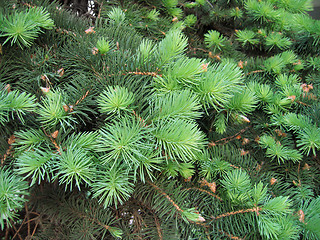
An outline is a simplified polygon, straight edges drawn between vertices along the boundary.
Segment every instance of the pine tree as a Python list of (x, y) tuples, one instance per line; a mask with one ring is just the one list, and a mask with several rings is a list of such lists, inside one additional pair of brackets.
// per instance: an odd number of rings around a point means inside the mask
[(275, 0), (211, 1), (197, 0), (193, 2), (172, 0), (152, 1), (106, 1), (97, 3), (91, 17), (79, 16), (84, 9), (71, 11), (54, 2), (42, 0), (24, 1), (12, 0), (0, 3), (0, 142), (1, 164), (0, 173), (0, 236), (4, 239), (320, 239), (320, 170), (319, 160), (320, 140), (319, 90), (320, 68), (319, 21), (311, 19), (305, 12), (313, 8), (309, 0), (289, 1)]

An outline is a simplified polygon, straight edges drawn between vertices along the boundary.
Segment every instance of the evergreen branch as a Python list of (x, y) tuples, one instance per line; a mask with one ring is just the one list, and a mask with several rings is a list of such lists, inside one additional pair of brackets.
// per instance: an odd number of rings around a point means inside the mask
[[(14, 240), (17, 235), (20, 236), (19, 233), (22, 227), (26, 222), (26, 218), (27, 219), (29, 215), (27, 214), (25, 214), (24, 218), (21, 224), (18, 229), (15, 229), (16, 232), (15, 233), (13, 237), (12, 236), (12, 240), (13, 238)], [(25, 203), (25, 208), (27, 208), (27, 206)]]
[(142, 126), (144, 127), (147, 127), (149, 125), (145, 122), (147, 121), (141, 117), (133, 110), (132, 111), (134, 116), (138, 119), (141, 124), (142, 122)]
[(169, 201), (177, 210), (177, 211), (182, 213), (183, 211), (170, 197), (169, 195), (164, 192), (161, 188), (149, 181), (147, 181), (147, 183), (157, 190), (159, 193), (166, 197)]
[(39, 224), (39, 222), (36, 222), (36, 224), (32, 233), (30, 237), (30, 239), (32, 239), (34, 235)]
[(10, 224), (6, 223), (7, 225), (4, 239), (7, 240), (9, 239), (9, 232), (10, 230), (9, 225)]
[(188, 53), (192, 51), (194, 51), (194, 54), (196, 50), (199, 50), (206, 53), (209, 53), (211, 51), (201, 48), (194, 48), (189, 45), (189, 49), (191, 49), (186, 53)]
[(60, 28), (56, 28), (56, 32), (63, 34), (71, 35), (76, 37), (76, 33), (74, 33), (74, 32), (69, 30), (63, 29), (59, 27)]
[(295, 101), (295, 102), (304, 106), (307, 106), (309, 107), (312, 106), (305, 103), (298, 100)]
[(162, 232), (160, 223), (158, 218), (154, 215), (153, 215), (155, 222), (155, 223), (157, 230), (158, 235), (160, 240), (163, 240)]
[[(38, 216), (36, 217), (35, 217), (26, 221), (24, 224), (29, 224), (29, 223), (38, 219), (39, 219), (39, 216)], [(30, 213), (31, 213), (31, 212), (30, 211)]]
[(8, 140), (9, 147), (8, 148), (6, 152), (1, 159), (1, 167), (5, 166), (4, 165), (4, 163), (7, 157), (11, 155), (12, 146), (12, 142), (13, 144), (15, 141), (15, 136), (13, 135), (12, 134)]
[(30, 8), (34, 8), (38, 6), (34, 5), (33, 5), (29, 3), (23, 2), (22, 1), (22, 5), (25, 6), (29, 7)]
[(232, 164), (230, 164), (230, 166), (236, 169), (240, 169), (241, 168)]
[(236, 211), (224, 213), (216, 217), (212, 216), (212, 219), (216, 220), (220, 218), (231, 216), (233, 215), (246, 213), (251, 212), (256, 212), (258, 216), (260, 214), (259, 211), (263, 209), (262, 208), (256, 207), (249, 209), (244, 209)]
[(265, 70), (256, 70), (245, 74), (244, 76), (247, 76), (252, 74), (257, 73), (265, 72)]
[[(94, 217), (90, 217), (86, 214), (76, 210), (79, 210), (74, 208), (73, 207), (72, 211), (74, 214), (83, 219), (85, 219), (92, 223), (92, 224), (95, 223), (102, 227), (103, 228), (108, 231), (113, 235), (114, 234), (122, 234), (118, 229), (105, 224), (99, 221), (100, 220)], [(117, 237), (119, 237), (118, 235)], [(116, 233), (117, 232), (119, 233)]]
[(97, 3), (100, 4), (99, 11), (97, 17), (97, 19), (99, 19), (101, 15), (101, 11), (103, 6), (103, 1)]
[(221, 56), (220, 58), (219, 54), (213, 55), (212, 51), (207, 50), (202, 48), (193, 48), (189, 43), (189, 48), (190, 50), (186, 52), (188, 53), (192, 52), (192, 50), (195, 55), (197, 50), (201, 51), (205, 53), (208, 53), (209, 58), (215, 58), (219, 61), (221, 60)]
[(79, 103), (85, 99), (88, 95), (89, 94), (89, 90), (85, 93), (86, 94), (81, 97), (81, 98), (76, 101), (75, 105), (79, 104)]
[[(223, 138), (219, 140), (211, 142), (208, 144), (208, 148), (215, 146), (218, 144), (221, 145), (223, 145), (237, 138), (237, 136), (238, 136), (243, 133), (249, 128), (253, 126), (251, 125), (248, 126), (241, 130), (237, 133), (231, 136)], [(224, 143), (219, 143), (222, 142), (223, 142), (224, 140)]]
[(18, 236), (20, 240), (23, 240), (20, 234), (19, 233), (19, 232), (12, 221), (11, 219), (10, 222), (15, 231), (15, 234), (12, 239), (13, 239), (17, 236)]
[(154, 77), (158, 76), (162, 77), (162, 74), (157, 73), (159, 72), (159, 68), (157, 72), (137, 72), (139, 71), (131, 72), (123, 73), (122, 75), (130, 74), (139, 75), (145, 75)]
[(98, 79), (97, 79), (100, 83), (102, 79), (103, 81), (103, 78), (99, 72), (97, 71), (96, 70), (91, 64), (91, 70), (93, 71), (95, 75)]
[(246, 238), (243, 238), (237, 237), (233, 235), (230, 233), (225, 232), (225, 231), (220, 230), (218, 231), (225, 235), (231, 239), (239, 240), (243, 240)]
[[(129, 74), (136, 75), (146, 76), (150, 76), (154, 77), (158, 76), (162, 77), (162, 74), (159, 74), (160, 69), (157, 70), (159, 71), (153, 72), (138, 72), (140, 71), (126, 72), (124, 73), (118, 72), (122, 74), (121, 75), (125, 76)], [(110, 77), (118, 75), (116, 74), (109, 74), (108, 76)]]
[(207, 186), (214, 194), (216, 191), (216, 183), (214, 182), (210, 183), (204, 178), (200, 181), (198, 182), (202, 185), (200, 186)]
[(47, 133), (43, 127), (42, 129), (43, 131), (48, 138), (49, 136), (49, 138), (56, 148), (59, 154), (61, 155), (61, 148), (60, 147), (52, 136), (53, 135), (47, 134)]
[(29, 215), (28, 206), (25, 202), (25, 207), (26, 213), (28, 224), (28, 237), (30, 234), (30, 228), (29, 219), (30, 221)]
[(208, 191), (204, 189), (196, 187), (192, 187), (184, 189), (187, 191), (192, 190), (197, 190), (208, 194), (209, 195), (210, 195), (215, 198), (216, 198), (220, 201), (222, 201), (222, 200), (219, 196)]

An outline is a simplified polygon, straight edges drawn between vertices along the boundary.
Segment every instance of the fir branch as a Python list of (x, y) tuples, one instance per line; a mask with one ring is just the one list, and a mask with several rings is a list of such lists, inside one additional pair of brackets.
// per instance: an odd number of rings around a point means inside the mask
[(147, 121), (140, 116), (133, 110), (132, 111), (133, 115), (137, 118), (142, 125), (143, 127), (147, 127), (149, 125), (145, 122)]
[(154, 215), (153, 215), (155, 222), (155, 223), (157, 230), (158, 235), (160, 240), (163, 240), (162, 231), (160, 223), (158, 218)]
[(256, 70), (245, 74), (244, 76), (247, 76), (252, 74), (265, 72), (265, 70)]
[[(150, 72), (142, 72), (138, 71), (128, 72), (121, 72), (120, 70), (119, 74), (122, 73), (120, 74), (124, 76), (129, 75), (134, 75), (149, 76), (155, 77), (157, 76), (162, 77), (162, 74), (159, 74), (159, 70), (160, 72), (159, 68), (158, 71)], [(110, 77), (119, 75), (117, 74), (109, 74), (108, 76)]]
[(89, 90), (87, 91), (86, 92), (81, 98), (76, 101), (75, 106), (77, 105), (87, 97), (89, 93)]
[(77, 36), (76, 33), (70, 30), (63, 29), (59, 27), (60, 28), (56, 28), (56, 32), (63, 34), (64, 34), (70, 35), (76, 37)]
[(8, 148), (6, 151), (6, 153), (2, 156), (1, 161), (1, 167), (5, 166), (4, 165), (4, 163), (7, 157), (11, 155), (12, 151), (12, 145), (15, 141), (15, 136), (13, 135), (11, 135), (8, 140), (9, 147)]
[(231, 239), (238, 240), (243, 240), (246, 238), (241, 238), (233, 235), (224, 231), (220, 230), (218, 231), (225, 235)]
[(13, 228), (14, 228), (15, 232), (15, 234), (12, 239), (13, 239), (17, 236), (18, 236), (20, 240), (23, 240), (20, 234), (19, 233), (19, 232), (15, 226), (15, 225), (11, 219), (10, 222), (10, 223)]
[(236, 211), (229, 212), (221, 214), (216, 217), (212, 216), (210, 217), (214, 220), (218, 220), (217, 219), (226, 217), (239, 214), (247, 213), (252, 212), (256, 212), (257, 215), (261, 214), (258, 212), (263, 209), (262, 208), (256, 207), (249, 209), (244, 209)]
[[(237, 133), (231, 136), (226, 137), (218, 140), (216, 141), (211, 142), (208, 144), (208, 148), (218, 145), (223, 145), (235, 139), (237, 139), (238, 136), (241, 136), (239, 135), (245, 132), (245, 131), (251, 127), (253, 126), (251, 125), (248, 126), (241, 130)], [(219, 142), (224, 142), (222, 143)]]
[[(29, 216), (28, 214), (25, 214), (24, 218), (21, 224), (17, 230), (15, 227), (15, 233), (13, 237), (12, 236), (12, 240), (13, 238), (14, 240), (17, 235), (20, 239), (21, 238), (19, 233), (23, 225), (25, 224), (26, 220)], [(25, 203), (25, 209), (27, 205)]]
[(157, 72), (141, 72), (135, 71), (133, 72), (129, 72), (121, 74), (124, 75), (128, 74), (139, 75), (143, 75), (155, 77), (158, 76), (162, 77), (162, 74), (159, 74), (157, 70)]
[(178, 210), (176, 211), (183, 213), (183, 210), (171, 199), (169, 195), (165, 193), (162, 189), (153, 183), (149, 181), (146, 182), (158, 191), (158, 192), (167, 198), (172, 205)]
[(50, 140), (53, 144), (57, 150), (60, 155), (61, 155), (61, 149), (59, 145), (58, 145), (56, 141), (52, 136), (52, 134), (47, 134), (47, 133), (43, 127), (42, 128), (42, 129), (46, 136), (49, 137)]
[(211, 196), (218, 199), (219, 201), (223, 201), (222, 200), (219, 196), (208, 191), (204, 189), (196, 187), (191, 187), (189, 188), (184, 189), (187, 191), (194, 190), (195, 190), (206, 193)]

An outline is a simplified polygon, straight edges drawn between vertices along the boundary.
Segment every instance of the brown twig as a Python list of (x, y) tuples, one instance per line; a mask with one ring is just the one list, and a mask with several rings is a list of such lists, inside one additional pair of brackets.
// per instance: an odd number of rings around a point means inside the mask
[(51, 135), (47, 134), (44, 128), (42, 128), (46, 136), (49, 137), (49, 138), (56, 148), (59, 154), (61, 155), (61, 151), (60, 147), (55, 140)]
[[(154, 77), (158, 76), (162, 77), (162, 74), (157, 73), (160, 71), (156, 72), (144, 72), (134, 71), (132, 72), (127, 72), (120, 74), (124, 76), (129, 74), (136, 75), (152, 76)], [(110, 76), (114, 76), (117, 74), (110, 74), (107, 76), (112, 77)]]
[(27, 220), (27, 224), (28, 236), (30, 235), (30, 224), (29, 219), (30, 221), (29, 214), (27, 203), (25, 203), (25, 208)]
[(23, 224), (27, 224), (40, 218), (39, 217), (38, 215), (37, 217), (35, 217), (31, 219), (30, 219)]
[[(32, 239), (36, 231), (37, 227), (39, 223), (38, 221), (35, 226), (31, 236), (30, 235), (30, 239)], [(29, 235), (28, 234), (28, 236), (29, 236)]]
[(207, 50), (202, 48), (194, 48), (190, 46), (190, 51), (189, 49), (188, 54), (189, 52), (198, 50), (202, 51), (206, 53), (207, 53), (211, 52)]
[(245, 76), (252, 75), (250, 74), (258, 73), (265, 72), (265, 70), (256, 70), (245, 74)]
[(231, 239), (239, 240), (243, 240), (243, 238), (240, 238), (233, 235), (224, 231), (220, 230), (218, 231), (222, 233)]
[(98, 4), (100, 4), (99, 9), (98, 16), (97, 14), (97, 19), (100, 18), (101, 14), (101, 12), (103, 5), (103, 1), (100, 3)]
[(145, 119), (141, 118), (143, 117), (140, 117), (133, 109), (133, 114), (139, 121), (140, 122), (141, 122), (143, 127), (147, 127), (149, 125), (147, 124), (146, 123)]
[(99, 71), (98, 73), (92, 65), (91, 68), (95, 75), (98, 79), (96, 79), (100, 82), (102, 82), (100, 81), (104, 79), (103, 78), (100, 74)]
[(10, 220), (11, 223), (13, 228), (14, 228), (15, 232), (14, 236), (11, 238), (13, 239), (17, 236), (18, 236), (20, 240), (23, 240), (19, 233), (20, 230), (23, 224), (20, 225), (19, 230), (17, 230), (13, 222)]
[(5, 240), (8, 240), (9, 236), (10, 229), (8, 223), (6, 223), (7, 227), (6, 228), (5, 236)]
[(236, 211), (224, 213), (216, 217), (212, 216), (213, 219), (216, 220), (220, 218), (227, 217), (233, 215), (246, 213), (251, 212), (256, 212), (258, 216), (260, 213), (258, 212), (262, 209), (258, 207), (253, 207), (255, 208), (248, 209), (244, 209)]
[(157, 72), (142, 72), (134, 71), (136, 72), (131, 72), (123, 73), (122, 75), (130, 74), (139, 75), (143, 75), (154, 76), (152, 77), (158, 76), (162, 77), (162, 74), (160, 74)]
[(79, 103), (85, 99), (88, 95), (89, 94), (89, 90), (87, 91), (86, 91), (85, 95), (83, 95), (80, 99), (76, 101), (75, 105), (79, 104)]
[(307, 106), (311, 106), (303, 102), (296, 100), (295, 102), (302, 105)]
[(164, 192), (161, 188), (149, 181), (148, 180), (148, 184), (149, 184), (154, 188), (160, 193), (168, 199), (171, 203), (177, 210), (179, 212), (183, 212), (183, 210), (171, 199), (169, 195)]
[(15, 136), (13, 135), (11, 135), (8, 140), (7, 143), (8, 141), (9, 146), (6, 152), (1, 159), (1, 166), (2, 168), (7, 157), (11, 155), (12, 151), (11, 151), (12, 149), (12, 145), (15, 141)]
[(230, 164), (230, 166), (236, 169), (240, 169), (241, 168), (232, 164)]
[[(220, 144), (218, 145), (223, 145), (234, 139), (238, 136), (243, 133), (249, 128), (252, 126), (250, 125), (241, 130), (237, 133), (231, 136), (223, 138), (219, 140), (211, 142), (208, 145), (208, 147), (212, 147), (217, 145)], [(222, 143), (219, 142), (224, 142)]]
[(184, 189), (188, 191), (191, 190), (197, 190), (208, 194), (214, 197), (215, 198), (216, 198), (220, 201), (222, 201), (222, 199), (218, 196), (217, 195), (210, 192), (204, 189), (196, 187), (191, 187), (186, 189)]
[(76, 33), (72, 32), (74, 31), (63, 29), (59, 27), (60, 28), (56, 28), (56, 32), (63, 34), (71, 35), (76, 36)]
[(163, 240), (162, 232), (160, 223), (158, 218), (154, 215), (154, 218), (157, 229), (158, 235), (160, 240)]

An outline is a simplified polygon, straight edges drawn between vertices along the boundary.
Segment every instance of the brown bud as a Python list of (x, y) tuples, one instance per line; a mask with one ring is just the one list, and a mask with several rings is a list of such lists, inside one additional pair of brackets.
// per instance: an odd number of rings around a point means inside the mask
[(51, 134), (51, 135), (54, 139), (57, 138), (59, 131), (57, 129), (56, 131)]
[(183, 180), (186, 182), (190, 182), (192, 178), (192, 176), (189, 177)]
[(244, 63), (241, 59), (238, 63), (238, 68), (239, 66), (242, 70), (244, 66), (243, 67), (243, 63)]
[(50, 88), (47, 88), (41, 87), (42, 92), (44, 93), (48, 93), (50, 90)]
[(11, 92), (11, 85), (9, 84), (8, 83), (5, 87), (5, 91), (6, 89), (8, 93)]
[(248, 154), (249, 152), (250, 151), (246, 151), (243, 149), (240, 150), (241, 154), (239, 155), (243, 156)]
[(98, 48), (94, 47), (91, 51), (93, 55), (96, 55), (98, 52), (99, 51)]
[(216, 191), (216, 183), (214, 182), (210, 183), (207, 184), (207, 185), (214, 194)]
[(309, 170), (311, 168), (310, 165), (309, 166), (306, 162), (304, 166), (302, 169), (305, 170)]
[(84, 31), (86, 32), (84, 33), (88, 34), (95, 33), (94, 28), (95, 27), (90, 27)]
[(289, 100), (290, 98), (292, 102), (294, 102), (296, 98), (296, 96), (294, 95), (290, 96), (288, 96)]
[(57, 75), (58, 73), (60, 77), (62, 77), (64, 73), (64, 68), (60, 68), (57, 72)]
[(205, 222), (205, 219), (199, 214), (198, 220), (196, 221), (201, 222)]
[(206, 72), (207, 72), (207, 68), (209, 63), (205, 63), (207, 64), (202, 64), (201, 66), (203, 71)]
[(277, 181), (277, 179), (273, 178), (272, 177), (270, 181), (271, 185), (272, 185), (276, 183)]
[(299, 209), (301, 210), (298, 211), (299, 221), (304, 223), (305, 214), (304, 214), (303, 210)]
[(14, 143), (15, 141), (15, 136), (13, 135), (12, 134), (8, 140), (8, 144), (10, 145)]
[(67, 112), (69, 111), (69, 107), (67, 105), (63, 105), (64, 111)]
[(245, 145), (249, 143), (251, 141), (247, 138), (243, 138), (242, 145)]

